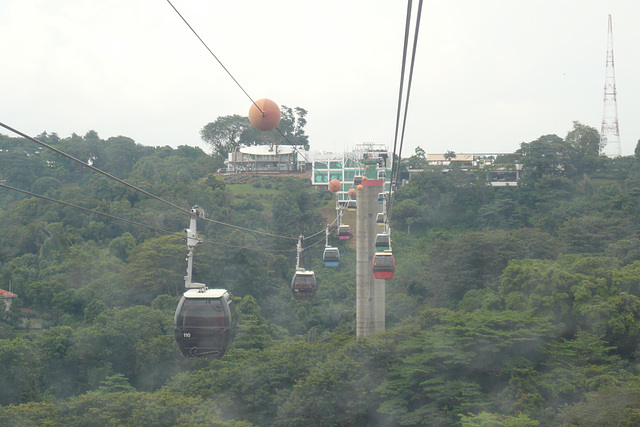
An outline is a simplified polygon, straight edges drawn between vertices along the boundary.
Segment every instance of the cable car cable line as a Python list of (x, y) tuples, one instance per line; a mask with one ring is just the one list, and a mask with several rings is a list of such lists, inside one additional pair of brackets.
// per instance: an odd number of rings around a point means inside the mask
[(156, 231), (168, 234), (180, 235), (180, 237), (184, 237), (183, 233), (179, 233), (163, 229), (145, 224), (123, 218), (108, 214), (96, 211), (76, 205), (66, 202), (50, 198), (46, 196), (40, 195), (24, 190), (16, 188), (0, 183), (0, 187), (25, 194), (34, 197), (60, 204), (90, 213), (125, 222), (135, 225), (144, 227)]
[(199, 218), (202, 220), (209, 222), (243, 231), (249, 232), (266, 236), (271, 237), (286, 239), (293, 240), (297, 240), (297, 238), (292, 237), (273, 234), (271, 233), (254, 230), (243, 227), (230, 224), (218, 221), (213, 219), (207, 218)]
[(1, 126), (33, 142), (59, 154), (88, 168), (122, 184), (128, 187), (175, 208), (186, 214), (190, 214), (189, 210), (178, 206), (164, 199), (154, 195), (121, 179), (99, 169), (72, 156), (39, 140), (13, 128), (1, 122), (0, 125)]
[[(139, 226), (163, 233), (170, 235), (171, 234), (182, 237), (184, 237), (184, 233), (171, 231), (135, 221), (86, 208), (66, 202), (55, 199), (42, 195), (37, 194), (0, 183), (0, 187), (21, 193), (37, 198), (56, 203), (69, 207), (93, 214), (125, 222), (134, 225)], [(295, 252), (297, 249), (269, 249), (258, 247), (253, 247), (234, 245), (223, 243), (216, 239), (215, 244), (218, 246), (222, 246), (231, 248), (251, 250), (261, 252)], [(211, 239), (198, 238), (199, 242), (206, 243), (211, 243)]]
[(391, 215), (394, 199), (392, 190), (394, 181), (397, 185), (399, 170), (399, 160), (401, 156), (404, 138), (411, 89), (419, 31), (420, 25), (423, 0), (420, 0), (418, 5), (412, 50), (411, 63), (409, 69), (409, 75), (406, 94), (402, 127), (400, 142), (400, 146), (397, 155), (398, 160), (396, 162), (396, 146), (398, 135), (399, 123), (403, 90), (403, 85), (405, 70), (406, 56), (408, 44), (408, 39), (410, 27), (410, 20), (412, 0), (408, 0), (407, 15), (407, 23), (406, 23), (401, 76), (395, 134), (392, 171), (390, 183), (390, 191), (388, 217), (392, 216)]
[(208, 46), (195, 30), (171, 2), (170, 0), (167, 0), (168, 3), (193, 33), (215, 59), (224, 70), (231, 78), (242, 91), (264, 116), (264, 111), (261, 109), (247, 92), (231, 73), (224, 65), (221, 61)]
[[(188, 27), (208, 51), (242, 91), (263, 115), (266, 113), (261, 109), (249, 94), (235, 78), (199, 35), (172, 3), (170, 0), (166, 0), (169, 4)], [(313, 170), (318, 172), (316, 168), (313, 165), (302, 153), (287, 137), (276, 125), (275, 129), (283, 138), (307, 163), (311, 164)]]
[(392, 155), (392, 169), (390, 183), (390, 189), (393, 188), (394, 172), (398, 167), (398, 162), (396, 159), (396, 152), (398, 140), (398, 133), (400, 121), (404, 84), (406, 62), (411, 16), (412, 0), (408, 0), (403, 50), (400, 78), (400, 82), (398, 94), (398, 100), (394, 138), (394, 143)]
[[(64, 152), (1, 122), (0, 123), (1, 126), (41, 146), (57, 153), (61, 155), (109, 178), (134, 190), (142, 193), (152, 198), (168, 205), (188, 215), (191, 215), (190, 211), (174, 204), (164, 199), (138, 187), (97, 168)], [(218, 221), (208, 218), (199, 218), (205, 221), (232, 228), (242, 231), (249, 232), (266, 236), (291, 240), (297, 240), (297, 238), (269, 233), (238, 226)]]

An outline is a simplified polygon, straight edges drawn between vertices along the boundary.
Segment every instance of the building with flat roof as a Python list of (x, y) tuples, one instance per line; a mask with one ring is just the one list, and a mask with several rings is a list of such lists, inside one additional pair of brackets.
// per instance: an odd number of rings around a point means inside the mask
[[(479, 169), (484, 169), (487, 173), (487, 185), (495, 187), (502, 187), (517, 186), (523, 175), (523, 169), (522, 165), (514, 162), (504, 160), (512, 157), (514, 153), (456, 153), (454, 158), (444, 154), (426, 154), (426, 162), (427, 166), (438, 166), (442, 167), (442, 172), (447, 173), (451, 168), (455, 167), (459, 170), (466, 170), (470, 172)], [(409, 169), (409, 176), (423, 171), (423, 169)]]
[(227, 173), (297, 173), (304, 172), (306, 167), (306, 161), (302, 160), (307, 156), (300, 156), (297, 148), (287, 145), (255, 145), (257, 146), (238, 147), (232, 152), (228, 154), (228, 158), (225, 162)]

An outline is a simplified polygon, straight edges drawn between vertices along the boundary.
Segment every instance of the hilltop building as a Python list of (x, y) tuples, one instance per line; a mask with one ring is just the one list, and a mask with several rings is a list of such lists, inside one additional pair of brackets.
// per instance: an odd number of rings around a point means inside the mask
[(17, 297), (17, 295), (3, 289), (0, 289), (0, 313), (2, 310), (3, 305), (4, 307), (4, 311), (9, 311), (10, 309), (12, 304), (13, 298)]
[(300, 155), (299, 151), (292, 146), (286, 145), (273, 146), (269, 145), (256, 145), (258, 146), (238, 147), (232, 152), (228, 154), (228, 158), (225, 162), (227, 173), (270, 173), (277, 174), (298, 173), (305, 172), (306, 166), (305, 155)]
[[(514, 153), (456, 153), (454, 158), (444, 154), (426, 154), (425, 162), (428, 168), (440, 167), (443, 173), (447, 173), (454, 167), (464, 171), (471, 171), (483, 169), (487, 171), (487, 184), (494, 187), (500, 187), (517, 186), (523, 175), (523, 169), (522, 165), (514, 162), (505, 162), (504, 160), (507, 156), (511, 157)], [(409, 176), (423, 171), (424, 169), (409, 169)]]
[[(347, 190), (353, 187), (354, 177), (366, 175), (367, 168), (375, 168), (377, 179), (384, 179), (384, 191), (388, 193), (391, 189), (391, 172), (393, 155), (385, 144), (369, 143), (356, 144), (352, 151), (339, 153), (325, 152), (302, 151), (292, 146), (286, 145), (275, 146), (265, 145), (239, 147), (229, 154), (225, 164), (227, 173), (292, 174), (290, 173), (309, 174), (312, 185), (318, 188), (327, 188), (330, 181), (336, 179), (344, 184), (338, 195), (338, 200), (348, 200)], [(487, 173), (487, 184), (496, 187), (517, 186), (522, 177), (523, 171), (521, 164), (504, 161), (508, 157), (513, 156), (513, 153), (457, 153), (453, 156), (446, 154), (425, 154), (425, 168), (409, 169), (399, 175), (398, 188), (414, 174), (422, 172), (426, 168), (439, 168), (444, 174), (455, 168), (469, 172), (483, 168)]]

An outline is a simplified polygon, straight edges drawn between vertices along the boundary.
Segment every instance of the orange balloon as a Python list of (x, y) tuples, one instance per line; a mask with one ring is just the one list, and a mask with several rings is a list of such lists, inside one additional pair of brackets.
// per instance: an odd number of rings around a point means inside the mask
[(366, 181), (368, 178), (365, 176), (363, 176), (362, 179), (362, 181)]
[(359, 191), (363, 190), (363, 186), (362, 185), (358, 185), (357, 188)]
[(341, 189), (341, 183), (339, 180), (335, 179), (329, 182), (329, 186), (328, 187), (330, 191), (335, 193)]
[(351, 197), (355, 197), (356, 193), (356, 190), (353, 188), (351, 188), (350, 190), (349, 188), (348, 195)]
[(268, 131), (274, 129), (279, 123), (281, 116), (278, 105), (274, 102), (266, 98), (255, 101), (255, 103), (251, 105), (249, 112), (249, 119), (253, 127), (262, 131)]

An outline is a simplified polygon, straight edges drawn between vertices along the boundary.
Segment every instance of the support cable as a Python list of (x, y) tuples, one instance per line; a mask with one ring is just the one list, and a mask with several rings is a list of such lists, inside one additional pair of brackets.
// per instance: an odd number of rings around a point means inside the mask
[(252, 98), (245, 90), (221, 61), (208, 46), (183, 16), (171, 2), (170, 0), (167, 0), (168, 3), (193, 33), (219, 64), (230, 77), (255, 106), (264, 116), (264, 111), (260, 108)]
[[(0, 121), (0, 126), (1, 126), (33, 142), (57, 153), (61, 155), (109, 178), (134, 190), (142, 193), (152, 198), (168, 205), (186, 214), (191, 215), (190, 211), (174, 204), (164, 199), (112, 175), (78, 159), (62, 151), (43, 142), (24, 133), (5, 124)], [(249, 232), (266, 236), (291, 240), (298, 240), (295, 238), (287, 236), (283, 236), (246, 228), (206, 218), (202, 218), (203, 220), (224, 226), (247, 232)]]
[(156, 227), (134, 221), (112, 215), (96, 211), (76, 205), (66, 202), (50, 198), (46, 196), (40, 195), (24, 190), (16, 188), (0, 183), (0, 187), (25, 194), (34, 197), (59, 204), (90, 213), (125, 222), (135, 225), (151, 229), (162, 233), (180, 235), (178, 236), (184, 237), (182, 233), (178, 233)]
[[(397, 186), (399, 171), (399, 163), (401, 156), (404, 139), (409, 102), (411, 90), (412, 80), (415, 62), (420, 25), (423, 0), (420, 0), (418, 6), (412, 51), (411, 61), (405, 102), (403, 119), (399, 150), (397, 154), (398, 161), (394, 170), (392, 167), (392, 176), (390, 186), (393, 187), (393, 183), (395, 180)], [(394, 199), (393, 194), (390, 190), (390, 200), (388, 216), (390, 222)], [(408, 34), (405, 34), (405, 43), (403, 57), (403, 75), (404, 73), (404, 62), (406, 59), (407, 38)], [(410, 14), (411, 4), (411, 0), (409, 0), (408, 15)], [(394, 145), (394, 162), (396, 157), (395, 146), (395, 142)], [(398, 124), (396, 124), (396, 137), (397, 139)], [(400, 106), (399, 104), (398, 117), (399, 119), (400, 110)], [(408, 26), (406, 30), (408, 32)]]
[[(86, 208), (66, 202), (55, 199), (42, 195), (37, 194), (0, 183), (0, 187), (4, 188), (34, 197), (76, 209), (93, 214), (120, 221), (170, 235), (175, 235), (184, 238), (184, 234), (163, 229), (109, 214)], [(262, 252), (295, 252), (295, 249), (268, 249), (257, 247), (251, 247), (227, 244), (216, 240), (214, 245), (223, 246), (231, 248), (244, 249)], [(198, 242), (208, 243), (209, 239), (198, 238)]]
[(189, 210), (178, 206), (166, 200), (152, 194), (121, 179), (99, 169), (72, 156), (41, 141), (15, 129), (1, 122), (0, 125), (1, 126), (33, 142), (57, 153), (88, 168), (122, 184), (128, 187), (179, 210), (182, 212), (190, 215)]
[[(195, 30), (177, 9), (171, 2), (170, 0), (167, 0), (168, 3), (198, 39), (224, 70), (242, 91), (252, 103), (264, 116), (264, 111), (259, 107), (253, 99), (237, 80), (208, 46)], [(318, 171), (313, 167), (313, 163), (308, 160), (296, 146), (287, 137), (277, 126), (275, 129), (283, 138), (307, 163), (311, 164), (313, 170)], [(293, 240), (298, 240), (294, 238)]]

